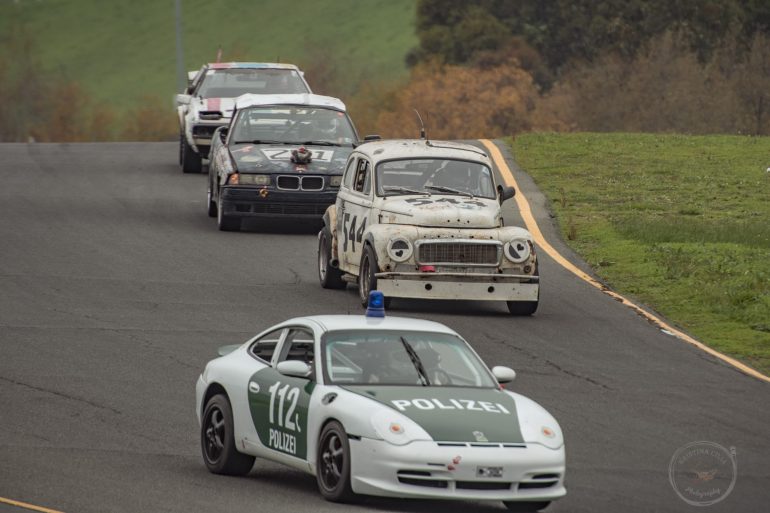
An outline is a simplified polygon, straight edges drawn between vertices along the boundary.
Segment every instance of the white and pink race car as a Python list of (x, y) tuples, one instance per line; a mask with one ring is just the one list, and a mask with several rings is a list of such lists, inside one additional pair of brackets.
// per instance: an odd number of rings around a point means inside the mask
[(311, 90), (298, 67), (293, 64), (238, 62), (204, 64), (198, 71), (188, 72), (189, 85), (183, 93), (176, 96), (177, 109), (180, 128), (179, 162), (184, 173), (200, 173), (202, 169), (202, 159), (208, 158), (212, 135), (219, 126), (228, 126), (234, 108), (235, 98), (247, 93), (258, 94), (275, 94), (310, 93)]

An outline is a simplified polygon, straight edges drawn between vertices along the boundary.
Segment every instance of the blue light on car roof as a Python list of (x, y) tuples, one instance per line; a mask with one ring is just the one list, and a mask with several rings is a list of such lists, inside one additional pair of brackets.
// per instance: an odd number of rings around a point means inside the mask
[(366, 312), (366, 317), (385, 317), (384, 296), (382, 292), (375, 290), (374, 291), (370, 291), (369, 295), (368, 306)]

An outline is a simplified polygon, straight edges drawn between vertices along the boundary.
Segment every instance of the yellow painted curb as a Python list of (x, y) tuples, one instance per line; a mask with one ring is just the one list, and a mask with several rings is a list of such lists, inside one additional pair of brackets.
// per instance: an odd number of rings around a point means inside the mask
[(55, 510), (18, 501), (1, 497), (0, 498), (0, 503), (2, 503), (33, 511), (44, 513), (64, 513), (60, 511)]
[(552, 247), (544, 237), (533, 215), (528, 201), (523, 194), (499, 149), (492, 141), (485, 139), (480, 139), (481, 144), (486, 148), (504, 180), (507, 184), (516, 188), (516, 194), (514, 198), (527, 228), (540, 248), (562, 267), (576, 275), (580, 279), (588, 283), (614, 299), (632, 309), (641, 316), (661, 329), (674, 336), (723, 361), (749, 375), (766, 382), (770, 382), (770, 377), (729, 356), (723, 354), (671, 326), (663, 320), (644, 310), (621, 295), (609, 289), (604, 285), (578, 268), (559, 253), (556, 249)]

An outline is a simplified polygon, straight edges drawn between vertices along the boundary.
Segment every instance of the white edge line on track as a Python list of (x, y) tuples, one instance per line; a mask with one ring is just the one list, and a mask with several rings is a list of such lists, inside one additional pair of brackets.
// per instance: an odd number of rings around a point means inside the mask
[(717, 358), (750, 376), (766, 382), (770, 382), (770, 377), (729, 356), (719, 352), (675, 328), (656, 316), (648, 312), (621, 295), (609, 289), (603, 284), (578, 268), (556, 250), (544, 237), (533, 215), (528, 201), (519, 187), (500, 150), (495, 143), (487, 139), (479, 139), (480, 143), (486, 148), (507, 185), (513, 186), (516, 190), (515, 200), (527, 228), (530, 232), (538, 245), (544, 251), (557, 263), (581, 279), (634, 311), (645, 319), (673, 336), (678, 338)]
[(55, 510), (18, 501), (2, 497), (0, 497), (0, 503), (22, 508), (33, 511), (44, 513), (64, 513), (58, 510)]

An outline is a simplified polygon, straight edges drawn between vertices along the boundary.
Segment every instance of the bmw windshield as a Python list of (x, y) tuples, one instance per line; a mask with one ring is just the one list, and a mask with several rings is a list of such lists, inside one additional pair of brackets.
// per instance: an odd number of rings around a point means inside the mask
[(350, 385), (375, 384), (379, 385), (452, 386), (490, 388), (497, 384), (486, 367), (464, 341), (453, 335), (440, 333), (384, 330), (338, 331), (327, 333), (323, 345), (323, 365), (327, 384)]
[(231, 144), (251, 143), (256, 144), (285, 143), (283, 144), (351, 145), (356, 139), (354, 129), (344, 112), (326, 108), (311, 106), (280, 105), (276, 106), (252, 107), (240, 110), (230, 135)]
[(230, 68), (208, 70), (194, 95), (203, 98), (234, 98), (247, 93), (260, 94), (279, 94), (308, 93), (309, 91), (298, 72), (290, 69), (269, 69)]

